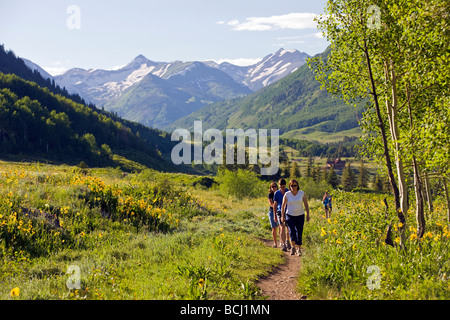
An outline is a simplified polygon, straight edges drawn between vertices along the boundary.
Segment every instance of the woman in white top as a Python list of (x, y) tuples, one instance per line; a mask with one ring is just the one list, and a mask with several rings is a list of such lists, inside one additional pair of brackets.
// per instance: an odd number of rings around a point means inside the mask
[(310, 221), (310, 213), (306, 195), (303, 191), (299, 190), (299, 183), (294, 179), (289, 182), (289, 191), (283, 196), (282, 211), (282, 221), (287, 223), (292, 246), (291, 251), (291, 255), (296, 254), (296, 246), (298, 255), (301, 255), (302, 236), (305, 217), (305, 210), (306, 212), (306, 221)]

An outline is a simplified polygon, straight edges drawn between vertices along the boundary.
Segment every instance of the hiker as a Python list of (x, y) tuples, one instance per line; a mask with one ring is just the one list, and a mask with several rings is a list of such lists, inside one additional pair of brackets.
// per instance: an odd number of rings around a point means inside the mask
[(323, 197), (322, 201), (323, 201), (326, 217), (328, 220), (331, 216), (332, 204), (331, 205), (332, 198), (330, 194), (326, 191)]
[(304, 191), (299, 190), (299, 185), (296, 179), (292, 179), (289, 183), (289, 187), (290, 191), (286, 192), (283, 198), (281, 215), (282, 213), (282, 221), (287, 223), (292, 246), (291, 251), (291, 255), (295, 255), (296, 253), (300, 256), (302, 253), (302, 236), (305, 217), (305, 209), (306, 211), (306, 221), (310, 220), (309, 206)]
[(286, 230), (286, 223), (281, 220), (281, 207), (285, 193), (288, 191), (286, 187), (286, 183), (285, 179), (280, 179), (279, 181), (279, 185), (280, 189), (275, 192), (274, 197), (274, 213), (276, 209), (279, 224), (280, 232), (280, 242), (281, 250), (286, 252), (287, 250), (291, 249), (291, 247), (290, 243), (287, 239)]
[(278, 189), (277, 183), (273, 182), (272, 182), (269, 187), (269, 193), (268, 197), (269, 205), (269, 211), (268, 216), (269, 214), (269, 219), (272, 230), (273, 242), (274, 240), (273, 248), (277, 247), (277, 231), (279, 224), (279, 219), (277, 219), (277, 215), (275, 214), (274, 213), (274, 195), (275, 193)]

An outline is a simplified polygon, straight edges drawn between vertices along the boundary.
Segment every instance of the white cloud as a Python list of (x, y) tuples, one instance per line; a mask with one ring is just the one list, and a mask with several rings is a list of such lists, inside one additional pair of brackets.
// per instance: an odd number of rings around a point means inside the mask
[(233, 26), (233, 30), (240, 31), (264, 31), (280, 29), (303, 29), (316, 28), (316, 23), (313, 19), (318, 15), (314, 13), (290, 13), (288, 14), (275, 16), (265, 17), (250, 17), (245, 19), (245, 21), (241, 22), (237, 20), (231, 20), (226, 24)]
[(66, 67), (42, 67), (43, 69), (51, 75), (54, 76), (62, 74), (68, 70)]
[(54, 76), (62, 74), (68, 70), (69, 68), (63, 65), (68, 65), (70, 62), (70, 60), (67, 60), (63, 61), (56, 61), (50, 62), (50, 66), (41, 67), (51, 75)]
[(314, 33), (313, 36), (315, 38), (320, 38), (318, 39), (324, 38), (323, 33), (321, 32), (316, 32), (318, 33)]
[(239, 20), (235, 19), (236, 20), (232, 20), (227, 23), (229, 25), (234, 26), (239, 25)]

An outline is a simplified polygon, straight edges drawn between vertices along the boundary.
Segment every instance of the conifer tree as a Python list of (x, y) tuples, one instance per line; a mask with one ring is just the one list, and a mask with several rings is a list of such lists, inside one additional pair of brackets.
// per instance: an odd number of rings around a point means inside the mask
[(378, 192), (383, 192), (383, 182), (381, 176), (378, 174), (376, 174), (374, 178), (373, 186), (374, 187), (372, 188)]
[(348, 165), (344, 168), (342, 178), (342, 186), (345, 191), (351, 191), (355, 186), (355, 175), (351, 167), (351, 162), (348, 162)]
[(327, 176), (328, 177), (326, 181), (328, 181), (326, 182), (332, 186), (332, 188), (336, 188), (339, 184), (339, 180), (337, 175), (335, 171), (333, 166), (332, 166)]
[(313, 160), (311, 156), (308, 156), (306, 172), (306, 176), (307, 178), (311, 178), (312, 177), (313, 165)]
[(300, 170), (296, 161), (294, 161), (290, 169), (290, 178), (293, 179), (299, 179), (301, 176)]
[(368, 186), (369, 176), (367, 170), (364, 165), (364, 163), (361, 159), (360, 165), (358, 177), (358, 182), (357, 187), (362, 188), (367, 188)]
[(290, 163), (289, 161), (285, 161), (283, 166), (282, 167), (281, 176), (284, 178), (288, 178), (290, 175), (291, 168)]

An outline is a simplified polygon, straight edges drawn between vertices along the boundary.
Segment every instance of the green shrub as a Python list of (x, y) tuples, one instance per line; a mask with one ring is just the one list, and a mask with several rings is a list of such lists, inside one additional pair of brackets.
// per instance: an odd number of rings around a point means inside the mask
[(260, 180), (257, 174), (251, 171), (240, 169), (236, 171), (231, 171), (226, 169), (218, 170), (217, 178), (216, 179), (219, 183), (219, 188), (222, 193), (229, 196), (236, 197), (237, 199), (250, 198), (255, 198), (259, 197), (265, 193), (265, 185), (266, 183)]

